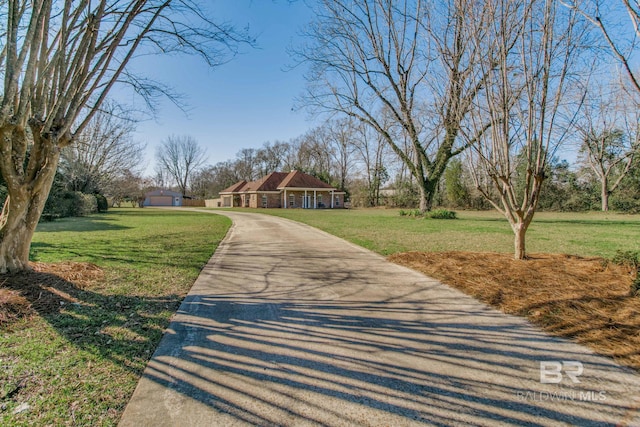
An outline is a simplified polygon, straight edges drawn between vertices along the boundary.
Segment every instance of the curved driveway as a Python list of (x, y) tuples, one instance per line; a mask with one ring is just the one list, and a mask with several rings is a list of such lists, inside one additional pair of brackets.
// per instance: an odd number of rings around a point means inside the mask
[(386, 261), (383, 257), (305, 225), (265, 215), (215, 211), (231, 218), (234, 224), (179, 309), (137, 387), (121, 421), (121, 426), (333, 426), (502, 425), (640, 425), (640, 377), (574, 343), (548, 336), (521, 318), (504, 315), (426, 276)]

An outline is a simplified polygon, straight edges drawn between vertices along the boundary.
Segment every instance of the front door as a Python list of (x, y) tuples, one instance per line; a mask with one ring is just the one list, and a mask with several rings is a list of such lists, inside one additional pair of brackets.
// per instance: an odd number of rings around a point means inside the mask
[(305, 209), (309, 209), (312, 207), (311, 202), (311, 197), (310, 195), (306, 195), (304, 196), (303, 197), (303, 208)]

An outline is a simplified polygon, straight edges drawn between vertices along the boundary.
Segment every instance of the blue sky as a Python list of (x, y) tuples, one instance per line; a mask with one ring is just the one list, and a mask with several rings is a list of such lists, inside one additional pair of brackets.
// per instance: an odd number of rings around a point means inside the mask
[(311, 13), (304, 1), (290, 2), (286, 0), (215, 0), (210, 7), (221, 20), (229, 21), (242, 28), (248, 25), (251, 33), (257, 36), (258, 48), (243, 47), (241, 54), (228, 63), (211, 70), (202, 60), (194, 57), (145, 57), (144, 62), (136, 65), (144, 74), (171, 86), (177, 92), (184, 96), (188, 107), (186, 114), (166, 99), (161, 102), (156, 119), (140, 122), (135, 138), (147, 144), (147, 160), (146, 173), (151, 175), (155, 162), (154, 155), (156, 146), (170, 134), (193, 136), (207, 151), (209, 164), (230, 159), (242, 148), (260, 147), (265, 141), (288, 140), (302, 134), (313, 125), (304, 111), (293, 111), (294, 98), (302, 93), (305, 84), (303, 76), (304, 69), (290, 69), (292, 62), (286, 49), (296, 44), (298, 31), (311, 20)]

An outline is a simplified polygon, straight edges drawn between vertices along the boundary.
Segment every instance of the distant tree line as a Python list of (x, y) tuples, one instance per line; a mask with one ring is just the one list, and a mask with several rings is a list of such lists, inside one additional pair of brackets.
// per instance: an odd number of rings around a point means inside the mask
[[(235, 158), (199, 168), (194, 172), (187, 193), (194, 198), (208, 199), (218, 197), (218, 192), (241, 180), (251, 181), (275, 171), (299, 170), (317, 177), (346, 192), (353, 207), (390, 207), (419, 208), (421, 190), (403, 163), (369, 128), (351, 120), (331, 120), (290, 141), (265, 142), (261, 148), (246, 148), (239, 150)], [(583, 141), (576, 147), (574, 164), (553, 156), (544, 168), (545, 180), (541, 187), (538, 209), (550, 211), (579, 211), (602, 210), (602, 181), (587, 146), (593, 141), (576, 132)], [(607, 209), (632, 213), (640, 212), (640, 171), (637, 150), (624, 141), (633, 137), (622, 133), (618, 128), (604, 142), (610, 145), (608, 163), (603, 166), (609, 170), (608, 181), (617, 183), (615, 187), (609, 183)], [(473, 155), (453, 158), (448, 164), (434, 191), (433, 206), (457, 209), (493, 209), (477, 186), (483, 185), (486, 192), (494, 191), (489, 184), (490, 176), (474, 176)], [(526, 184), (526, 159), (523, 152), (515, 158), (514, 188), (518, 194), (522, 193)], [(157, 178), (151, 182), (160, 183), (164, 179)]]

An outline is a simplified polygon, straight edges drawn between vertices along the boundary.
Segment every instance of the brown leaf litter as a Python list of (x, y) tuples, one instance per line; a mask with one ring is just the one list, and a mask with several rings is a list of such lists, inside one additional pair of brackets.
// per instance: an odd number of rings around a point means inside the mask
[(36, 262), (29, 265), (33, 270), (12, 274), (0, 275), (0, 327), (26, 317), (38, 314), (54, 313), (60, 310), (60, 306), (67, 303), (78, 303), (77, 299), (71, 295), (79, 289), (85, 289), (103, 278), (104, 274), (103, 270), (91, 263), (64, 262), (60, 263), (44, 263)]

